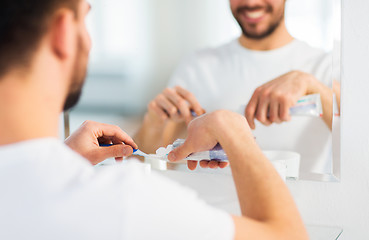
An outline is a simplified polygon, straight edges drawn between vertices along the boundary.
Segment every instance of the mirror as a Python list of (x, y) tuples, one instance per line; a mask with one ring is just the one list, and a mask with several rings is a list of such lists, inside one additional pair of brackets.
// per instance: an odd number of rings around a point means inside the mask
[[(180, 62), (195, 51), (205, 48), (215, 48), (235, 40), (241, 35), (241, 30), (231, 13), (228, 0), (138, 0), (134, 1), (124, 0), (91, 0), (93, 7), (87, 23), (91, 33), (93, 45), (87, 83), (79, 106), (71, 112), (71, 130), (76, 129), (84, 120), (89, 119), (119, 125), (131, 135), (135, 133), (150, 101), (167, 86), (169, 80)], [(339, 135), (339, 111), (336, 103), (333, 120), (333, 130), (331, 131), (320, 117), (294, 116), (291, 122), (278, 125), (264, 126), (258, 123), (254, 132), (256, 139), (264, 150), (286, 150), (300, 153), (301, 157), (299, 178), (303, 180), (338, 181), (340, 176)], [(322, 53), (331, 55), (330, 67), (323, 70), (330, 76), (328, 86), (332, 87), (332, 79), (340, 82), (340, 0), (287, 0), (285, 11), (286, 26), (290, 34), (295, 38), (307, 43), (311, 47), (321, 49)], [(257, 85), (249, 87), (242, 105), (246, 105)], [(274, 63), (278, 67), (293, 71), (283, 61)], [(240, 93), (238, 89), (229, 86), (225, 91)], [(261, 68), (259, 72), (267, 76), (268, 70)], [(224, 98), (223, 103), (233, 102), (228, 98)], [(232, 110), (239, 111), (240, 106), (236, 105)], [(314, 66), (323, 66), (325, 62)]]

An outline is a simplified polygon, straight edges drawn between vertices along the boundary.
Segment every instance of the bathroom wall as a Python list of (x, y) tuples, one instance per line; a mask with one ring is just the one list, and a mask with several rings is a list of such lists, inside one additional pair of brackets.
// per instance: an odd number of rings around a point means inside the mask
[(369, 0), (343, 0), (343, 20), (342, 63), (343, 67), (342, 76), (343, 80), (342, 87), (342, 94), (341, 143), (341, 161), (342, 167), (340, 183), (328, 183), (304, 182), (288, 183), (296, 201), (306, 223), (342, 227), (344, 231), (340, 239), (356, 240), (361, 239), (369, 239), (369, 123), (369, 93), (369, 17), (368, 13), (369, 7)]

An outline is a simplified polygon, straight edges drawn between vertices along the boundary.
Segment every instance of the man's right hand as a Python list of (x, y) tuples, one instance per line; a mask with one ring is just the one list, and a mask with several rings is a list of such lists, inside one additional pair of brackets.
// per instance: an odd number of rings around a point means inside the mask
[(161, 93), (153, 100), (149, 103), (148, 108), (148, 116), (151, 121), (162, 123), (169, 119), (170, 119), (176, 122), (185, 122), (187, 125), (193, 118), (191, 111), (195, 112), (199, 116), (205, 113), (201, 106), (193, 94), (182, 87), (177, 86), (173, 88), (167, 88)]

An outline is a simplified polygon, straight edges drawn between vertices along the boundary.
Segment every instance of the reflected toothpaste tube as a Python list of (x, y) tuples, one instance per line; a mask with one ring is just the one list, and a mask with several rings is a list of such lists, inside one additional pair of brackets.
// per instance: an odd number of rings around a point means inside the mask
[[(312, 95), (307, 95), (299, 99), (295, 105), (290, 108), (290, 115), (293, 116), (307, 116), (318, 117), (322, 117), (323, 112), (320, 94), (310, 94)], [(247, 105), (242, 105), (239, 110), (238, 113), (242, 114), (243, 116), (246, 106)]]
[(321, 101), (320, 94), (311, 94), (313, 95), (308, 95), (301, 98), (298, 101), (294, 106), (290, 108), (290, 115), (295, 115), (310, 116), (321, 117), (323, 113), (322, 105)]

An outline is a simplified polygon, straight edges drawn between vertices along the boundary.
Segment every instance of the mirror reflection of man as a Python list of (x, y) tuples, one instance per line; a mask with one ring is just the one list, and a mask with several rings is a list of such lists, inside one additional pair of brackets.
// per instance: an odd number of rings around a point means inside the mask
[[(307, 235), (294, 202), (282, 180), (255, 143), (245, 119), (240, 115), (225, 111), (218, 111), (194, 120), (189, 127), (189, 137), (183, 145), (169, 154), (170, 160), (180, 160), (194, 152), (207, 150), (220, 143), (229, 156), (239, 194), (243, 216), (233, 216), (207, 205), (191, 191), (153, 173), (147, 175), (140, 162), (130, 162), (102, 168), (93, 168), (92, 164), (96, 164), (109, 157), (119, 158), (130, 155), (137, 146), (130, 137), (118, 127), (88, 121), (64, 143), (58, 140), (58, 124), (60, 113), (77, 103), (85, 77), (90, 41), (84, 21), (91, 6), (84, 0), (7, 0), (1, 2), (0, 15), (0, 215), (0, 239), (14, 240), (23, 239), (52, 240), (77, 239), (81, 240), (120, 239), (138, 240), (147, 239), (220, 239), (307, 239)], [(238, 144), (230, 144), (229, 139), (237, 140)], [(109, 147), (100, 147), (101, 144), (115, 144)], [(263, 173), (268, 173), (269, 178), (264, 178)]]
[[(252, 129), (256, 129), (256, 120), (263, 125), (268, 126), (274, 123), (278, 124), (292, 120), (288, 109), (295, 104), (300, 97), (311, 94), (320, 93), (323, 109), (322, 119), (330, 129), (332, 124), (332, 115), (333, 93), (331, 84), (332, 76), (332, 56), (303, 42), (293, 38), (287, 30), (284, 16), (286, 0), (230, 0), (230, 6), (234, 16), (242, 30), (242, 35), (237, 39), (217, 48), (206, 49), (199, 51), (183, 61), (174, 73), (167, 88), (153, 100), (149, 104), (142, 126), (136, 134), (135, 139), (146, 152), (154, 152), (159, 146), (164, 146), (185, 135), (186, 126), (192, 118), (191, 110), (198, 115), (218, 109), (227, 109), (245, 114), (246, 118)], [(339, 104), (340, 95), (339, 88), (334, 84), (335, 93)], [(246, 105), (244, 109), (239, 108)]]

